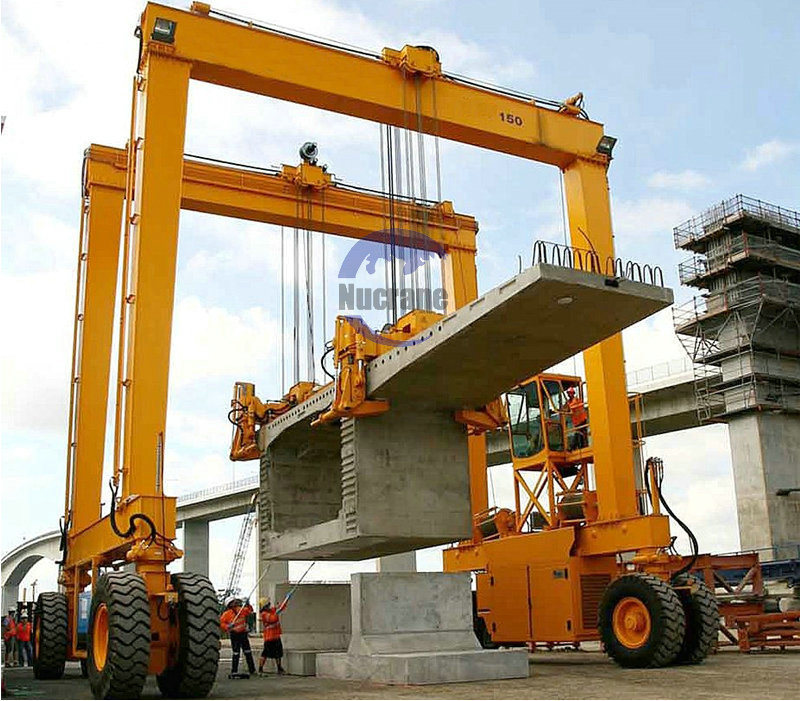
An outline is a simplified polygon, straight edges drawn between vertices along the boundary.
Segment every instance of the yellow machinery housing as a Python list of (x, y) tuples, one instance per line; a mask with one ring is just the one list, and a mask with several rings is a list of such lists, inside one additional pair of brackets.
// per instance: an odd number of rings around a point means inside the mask
[(484, 645), (530, 643), (552, 645), (602, 639), (608, 652), (624, 666), (658, 666), (672, 662), (700, 662), (715, 644), (717, 625), (713, 596), (706, 587), (684, 577), (683, 558), (668, 552), (672, 543), (667, 516), (661, 513), (660, 485), (662, 466), (656, 458), (647, 461), (639, 483), (647, 485), (634, 492), (638, 512), (623, 518), (603, 516), (594, 449), (594, 430), (586, 409), (581, 378), (543, 373), (506, 393), (507, 432), (511, 451), (515, 501), (515, 509), (490, 509), (474, 514), (473, 538), (443, 552), (446, 571), (476, 571), (476, 631)]
[[(606, 173), (614, 140), (581, 112), (579, 95), (561, 103), (547, 103), (483, 87), (445, 74), (434, 49), (408, 46), (371, 56), (217, 16), (206, 3), (194, 2), (190, 12), (148, 2), (137, 29), (142, 47), (133, 88), (130, 134), (126, 153), (94, 146), (87, 163), (78, 272), (61, 581), (65, 594), (42, 594), (35, 622), (36, 673), (39, 678), (61, 676), (65, 659), (83, 659), (96, 697), (138, 696), (148, 672), (155, 674), (164, 695), (202, 697), (210, 690), (216, 672), (218, 627), (213, 589), (206, 578), (191, 573), (169, 576), (166, 564), (182, 555), (175, 547), (175, 499), (164, 494), (165, 429), (179, 211), (184, 208), (359, 237), (383, 227), (382, 201), (331, 204), (337, 191), (317, 166), (285, 167), (278, 177), (186, 161), (183, 154), (189, 80), (193, 79), (317, 107), (465, 143), (556, 166), (562, 171), (572, 245), (589, 244), (601, 261), (614, 255)], [(549, 567), (555, 553), (562, 553), (563, 579), (540, 573), (537, 586), (554, 601), (577, 596), (564, 585), (575, 554), (610, 557), (629, 549), (656, 560), (669, 537), (665, 518), (638, 514), (621, 338), (616, 335), (585, 351), (597, 520), (584, 526), (560, 525), (528, 538), (527, 554), (515, 561), (508, 552), (489, 562), (489, 541), (460, 549), (445, 559), (448, 569), (473, 569), (491, 577), (496, 562), (511, 567), (533, 562)], [(476, 298), (474, 222), (441, 205), (437, 240), (444, 245), (443, 278), (451, 311)], [(337, 328), (337, 402), (324, 420), (387, 408), (370, 404), (363, 392), (363, 362), (372, 352), (341, 323)], [(471, 509), (485, 514), (488, 504), (484, 430), (503, 418), (496, 407), (465, 407), (457, 418), (469, 425)], [(117, 275), (122, 277), (110, 513), (101, 515), (101, 489)], [(270, 406), (257, 404), (252, 387), (241, 386), (233, 418), (249, 415), (253, 426)], [(297, 214), (298, 188), (307, 203), (325, 190), (325, 218)], [(583, 559), (581, 572), (616, 577), (607, 559)], [(553, 608), (553, 628), (585, 625), (566, 616), (577, 606)], [(634, 595), (620, 615), (635, 628), (643, 615)], [(529, 587), (510, 577), (502, 588), (510, 601)], [(416, 315), (394, 333), (408, 333), (430, 322)], [(251, 451), (251, 433), (244, 435), (236, 450)], [(408, 226), (418, 225), (413, 207), (407, 207)], [(297, 388), (288, 401), (303, 401), (304, 393)], [(119, 569), (123, 564), (135, 565), (135, 572)], [(435, 239), (429, 218), (426, 233)]]

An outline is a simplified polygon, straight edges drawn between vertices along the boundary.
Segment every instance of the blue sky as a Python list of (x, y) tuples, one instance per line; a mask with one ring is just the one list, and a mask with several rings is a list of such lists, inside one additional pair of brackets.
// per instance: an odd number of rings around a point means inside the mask
[[(800, 5), (795, 2), (570, 2), (517, 2), (498, 4), (436, 0), (390, 0), (380, 3), (311, 0), (287, 3), (226, 0), (224, 9), (372, 49), (424, 43), (438, 48), (445, 69), (559, 100), (583, 90), (589, 115), (619, 139), (610, 176), (617, 250), (629, 258), (661, 265), (680, 302), (693, 293), (677, 287), (676, 266), (685, 256), (673, 249), (671, 228), (716, 201), (739, 192), (797, 209), (800, 189), (800, 95), (796, 61), (800, 35)], [(79, 5), (31, 0), (2, 1), (3, 112), (0, 271), (3, 328), (0, 433), (2, 550), (55, 525), (61, 508), (81, 153), (91, 141), (123, 146), (127, 132), (131, 77), (137, 49), (132, 33), (142, 2), (84, 2)], [(274, 228), (184, 212), (181, 222), (166, 466), (168, 488), (178, 494), (231, 479), (225, 416), (233, 380), (254, 380), (262, 397), (275, 396), (279, 388), (279, 234)], [(380, 187), (378, 127), (371, 123), (203, 85), (191, 85), (186, 152), (260, 165), (297, 162), (297, 147), (305, 140), (319, 141), (322, 161), (346, 183)], [(563, 240), (558, 174), (554, 169), (458, 144), (442, 143), (441, 174), (444, 197), (479, 220), (479, 285), (485, 291), (516, 271), (518, 254), (528, 259), (533, 239)], [(719, 426), (649, 441), (648, 452), (665, 457), (669, 493), (711, 551), (738, 547), (726, 428)], [(666, 312), (625, 334), (629, 370), (682, 356)], [(237, 522), (214, 525), (211, 558), (225, 562)], [(328, 237), (328, 271), (335, 271), (346, 247)], [(252, 464), (238, 465), (236, 478), (255, 472)], [(430, 167), (428, 192), (434, 192)]]

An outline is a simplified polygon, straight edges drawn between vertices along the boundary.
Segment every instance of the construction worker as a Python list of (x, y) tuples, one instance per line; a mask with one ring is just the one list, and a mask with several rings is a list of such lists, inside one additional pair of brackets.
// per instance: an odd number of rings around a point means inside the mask
[[(228, 678), (249, 678), (249, 675), (255, 672), (255, 665), (249, 639), (248, 616), (254, 612), (248, 601), (243, 603), (239, 598), (230, 598), (221, 616), (220, 623), (223, 631), (229, 633), (232, 651), (232, 667)], [(239, 674), (238, 670), (240, 654), (243, 651), (246, 658), (249, 674)]]
[(14, 610), (10, 609), (7, 616), (3, 617), (2, 622), (2, 626), (4, 646), (4, 662), (6, 667), (16, 666), (17, 660), (16, 623)]
[(19, 622), (16, 627), (16, 635), (18, 647), (19, 661), (19, 666), (32, 666), (32, 659), (33, 653), (31, 643), (31, 625), (28, 619), (27, 613), (23, 611)]
[(588, 415), (583, 402), (580, 397), (576, 395), (575, 387), (571, 386), (567, 390), (568, 400), (567, 405), (570, 415), (572, 426), (574, 430), (569, 440), (569, 449), (572, 450), (588, 446)]
[(279, 615), (285, 610), (292, 593), (291, 591), (277, 607), (273, 607), (268, 599), (261, 598), (260, 617), (263, 630), (264, 647), (259, 662), (259, 674), (263, 675), (263, 669), (267, 659), (275, 659), (278, 675), (286, 673), (282, 666), (283, 648), (281, 637), (282, 632)]

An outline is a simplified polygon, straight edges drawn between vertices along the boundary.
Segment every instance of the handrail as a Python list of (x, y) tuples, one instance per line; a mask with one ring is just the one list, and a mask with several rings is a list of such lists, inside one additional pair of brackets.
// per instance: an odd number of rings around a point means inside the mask
[(673, 229), (675, 247), (681, 248), (712, 234), (720, 230), (727, 223), (746, 215), (779, 227), (800, 233), (800, 213), (775, 205), (739, 194), (732, 198), (721, 202)]
[(251, 488), (259, 486), (260, 480), (259, 475), (253, 475), (243, 479), (188, 493), (179, 496), (176, 502), (180, 505), (210, 496), (237, 493), (242, 491), (246, 491)]

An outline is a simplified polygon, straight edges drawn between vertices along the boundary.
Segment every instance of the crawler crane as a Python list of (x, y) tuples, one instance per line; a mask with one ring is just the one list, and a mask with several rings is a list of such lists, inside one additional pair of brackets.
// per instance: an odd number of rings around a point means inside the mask
[[(311, 204), (327, 186), (323, 171), (299, 168), (281, 175), (217, 170), (201, 162), (185, 162), (184, 141), (190, 79), (308, 105), (557, 166), (563, 175), (572, 244), (589, 247), (601, 261), (615, 258), (606, 175), (615, 141), (581, 107), (582, 96), (555, 102), (479, 84), (444, 72), (438, 53), (430, 47), (408, 46), (372, 54), (314, 41), (219, 13), (203, 2), (193, 2), (190, 12), (148, 2), (136, 32), (140, 40), (127, 152), (99, 147), (87, 163), (82, 205), (61, 573), (62, 592), (39, 595), (35, 620), (35, 674), (40, 678), (61, 676), (66, 658), (83, 660), (95, 697), (137, 697), (148, 673), (155, 674), (165, 696), (202, 697), (210, 691), (217, 669), (219, 632), (214, 591), (204, 574), (169, 575), (167, 565), (182, 555), (175, 545), (175, 499), (164, 492), (166, 406), (180, 208), (326, 231), (361, 239), (382, 226), (349, 217), (342, 201), (337, 223), (332, 215), (297, 224), (297, 186)], [(665, 516), (638, 514), (621, 339), (618, 334), (584, 351), (598, 518), (581, 526), (562, 524), (531, 536), (508, 536), (528, 539), (547, 600), (572, 575), (603, 576), (590, 581), (597, 590), (632, 581), (640, 595), (625, 595), (624, 626), (650, 631), (639, 648), (647, 650), (663, 637), (662, 619), (642, 613), (656, 591), (673, 601), (678, 592), (670, 585), (671, 561), (663, 552), (670, 539)], [(322, 421), (392, 410), (365, 395), (365, 360), (388, 349), (365, 338), (364, 331), (340, 319), (335, 340), (336, 400)], [(474, 229), (439, 205), (442, 223), (436, 239), (444, 248), (442, 277), (450, 312), (477, 298)], [(487, 509), (485, 429), (501, 421), (497, 402), (487, 407), (465, 407), (457, 419), (468, 424), (470, 490), (473, 513), (479, 516)], [(107, 515), (102, 515), (101, 492), (117, 278), (122, 279), (111, 489)], [(492, 578), (480, 542), (447, 556), (448, 569), (478, 570)], [(389, 334), (408, 339), (438, 319), (418, 310), (398, 320)], [(563, 627), (586, 625), (596, 599), (578, 595), (570, 580), (572, 611), (586, 609), (586, 619), (562, 618)], [(636, 551), (632, 564), (648, 573), (620, 576), (616, 553)], [(666, 662), (666, 654), (646, 655), (649, 665)], [(581, 557), (582, 572), (569, 569)], [(261, 416), (253, 398), (253, 421)], [(514, 577), (513, 592), (525, 591)], [(291, 401), (309, 400), (298, 391)]]

